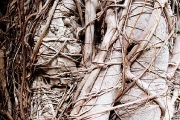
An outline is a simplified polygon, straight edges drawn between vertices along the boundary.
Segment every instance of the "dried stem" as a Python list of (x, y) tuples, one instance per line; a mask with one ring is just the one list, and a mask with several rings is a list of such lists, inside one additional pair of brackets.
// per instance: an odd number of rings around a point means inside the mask
[(135, 101), (120, 105), (114, 106), (116, 107), (111, 107), (106, 109), (100, 110), (102, 111), (97, 111), (92, 113), (86, 114), (79, 117), (75, 117), (76, 119), (77, 120), (85, 119), (86, 117), (86, 119), (90, 117), (93, 117), (93, 115), (101, 114), (107, 112), (112, 111), (110, 110), (114, 110), (118, 108), (122, 108), (127, 107), (141, 103), (144, 103), (153, 99), (157, 98), (159, 95), (155, 94), (157, 95), (152, 95), (145, 98), (139, 99), (140, 100), (135, 100)]

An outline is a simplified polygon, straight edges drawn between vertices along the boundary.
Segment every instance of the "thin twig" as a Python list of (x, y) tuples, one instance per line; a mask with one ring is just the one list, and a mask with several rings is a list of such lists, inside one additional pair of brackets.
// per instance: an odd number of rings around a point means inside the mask
[[(137, 84), (142, 90), (151, 95), (154, 95), (155, 93), (151, 91), (148, 90), (149, 86), (147, 85), (146, 84), (146, 83), (141, 81), (139, 78), (143, 76), (144, 74), (152, 64), (160, 53), (165, 45), (166, 45), (169, 39), (170, 39), (174, 32), (174, 30), (171, 31), (171, 32), (164, 42), (159, 50), (155, 56), (156, 57), (153, 57), (151, 61), (142, 72), (138, 77), (137, 77), (131, 73), (130, 68), (129, 66), (128, 69), (126, 71), (127, 78), (133, 80), (134, 82), (135, 80)], [(162, 115), (165, 115), (166, 113), (166, 107), (162, 102), (161, 100), (157, 98), (155, 101), (158, 103), (161, 109), (162, 113)], [(135, 83), (133, 82), (132, 84), (133, 84)]]
[(137, 100), (135, 100), (135, 101), (120, 105), (118, 105), (114, 107), (112, 107), (105, 109), (95, 112), (94, 112), (80, 116), (81, 117), (75, 116), (73, 117), (77, 120), (80, 120), (86, 118), (94, 116), (92, 115), (100, 114), (111, 111), (112, 110), (116, 110), (114, 109), (126, 107), (138, 104), (139, 103), (143, 103), (149, 101), (158, 97), (160, 95), (155, 94), (157, 95), (153, 95)]

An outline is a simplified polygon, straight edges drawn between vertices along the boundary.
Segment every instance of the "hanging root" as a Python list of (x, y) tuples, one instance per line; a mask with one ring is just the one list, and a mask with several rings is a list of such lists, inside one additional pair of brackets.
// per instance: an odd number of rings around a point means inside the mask
[[(110, 46), (111, 45), (110, 42), (115, 34), (116, 30), (116, 26), (115, 15), (113, 11), (113, 9), (108, 9), (107, 12), (105, 20), (107, 24), (107, 31), (106, 33), (100, 49), (103, 51), (100, 51), (96, 57), (95, 61), (96, 60), (98, 60), (94, 63), (103, 63), (106, 57), (108, 49)], [(89, 93), (99, 73), (101, 69), (102, 68), (96, 68), (98, 69), (94, 69), (90, 74), (91, 75), (86, 75), (83, 81), (84, 82), (85, 80), (85, 83), (82, 89), (80, 94), (80, 98)], [(78, 114), (81, 108), (80, 105), (84, 105), (82, 104), (86, 101), (84, 100), (80, 100), (76, 103), (75, 107), (71, 113), (74, 114)]]
[(159, 23), (160, 15), (161, 17), (162, 9), (160, 8), (156, 8), (157, 3), (155, 3), (155, 8), (152, 13), (147, 26), (143, 32), (140, 38), (138, 39), (142, 40), (143, 40), (143, 41), (139, 43), (140, 44), (134, 46), (133, 48), (127, 56), (129, 63), (130, 66), (134, 61), (141, 53), (144, 49), (148, 43), (149, 41), (152, 37)]
[[(152, 95), (156, 95), (156, 92), (150, 91), (149, 89), (149, 85), (146, 85), (148, 84), (144, 82), (139, 79), (148, 69), (152, 64), (156, 58), (160, 53), (163, 47), (168, 41), (170, 39), (174, 32), (174, 31), (173, 29), (166, 40), (165, 40), (160, 49), (157, 53), (155, 57), (153, 58), (149, 64), (143, 71), (139, 77), (137, 77), (131, 73), (130, 68), (131, 67), (127, 67), (126, 71), (126, 75), (127, 79), (130, 79), (137, 82), (135, 83), (144, 91), (148, 94)], [(162, 112), (162, 116), (163, 116), (165, 120), (167, 117), (168, 114), (169, 116), (169, 111), (172, 111), (170, 107), (172, 107), (169, 105), (169, 101), (167, 101), (167, 104), (165, 103), (164, 102), (162, 99), (158, 98), (156, 98), (155, 101), (160, 107)], [(166, 93), (166, 92), (167, 91), (163, 92)], [(168, 108), (169, 106), (169, 109), (166, 108)]]
[(176, 39), (175, 38), (175, 43), (173, 51), (172, 55), (173, 53), (173, 55), (170, 61), (168, 69), (167, 78), (170, 80), (174, 75), (179, 65), (180, 61), (180, 48), (179, 50), (180, 42), (180, 36), (179, 33)]
[(96, 11), (98, 3), (98, 0), (87, 0), (85, 3), (85, 23), (86, 25), (89, 24), (86, 29), (85, 38), (85, 44), (83, 50), (83, 61), (82, 61), (85, 66), (88, 67), (91, 65), (94, 52), (93, 54), (93, 49), (94, 45), (93, 47), (94, 37), (94, 21), (96, 17)]

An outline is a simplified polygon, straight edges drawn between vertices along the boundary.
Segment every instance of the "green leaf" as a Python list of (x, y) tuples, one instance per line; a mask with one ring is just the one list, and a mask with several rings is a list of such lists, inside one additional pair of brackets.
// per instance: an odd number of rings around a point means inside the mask
[(179, 32), (180, 32), (180, 29), (178, 28), (176, 28), (174, 29), (176, 33)]

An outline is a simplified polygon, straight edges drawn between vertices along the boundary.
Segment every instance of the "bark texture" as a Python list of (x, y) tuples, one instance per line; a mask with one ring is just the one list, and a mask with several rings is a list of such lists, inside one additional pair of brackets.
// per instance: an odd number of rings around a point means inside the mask
[[(156, 58), (155, 60), (150, 66), (140, 79), (140, 80), (148, 85), (148, 90), (160, 95), (159, 97), (161, 101), (163, 101), (164, 107), (168, 103), (166, 103), (169, 98), (166, 96), (166, 92), (168, 88), (167, 84), (166, 83), (165, 75), (167, 70), (169, 57), (169, 52), (168, 47), (167, 45), (163, 46), (162, 46), (163, 42), (167, 39), (168, 35), (168, 30), (166, 21), (164, 16), (160, 15), (159, 18), (155, 18), (156, 22), (158, 19), (158, 24), (155, 31), (147, 44), (147, 45), (141, 52), (140, 50), (141, 53), (131, 66), (131, 72), (137, 77), (141, 75), (143, 70), (149, 65), (154, 57), (156, 57)], [(142, 42), (146, 41), (146, 39), (138, 39), (143, 35), (144, 29), (147, 29), (148, 24), (152, 24), (148, 21), (152, 20), (150, 18), (152, 14), (153, 9), (153, 5), (151, 2), (143, 3), (145, 2), (139, 3), (133, 2), (128, 19), (126, 27), (124, 33), (127, 37), (129, 41), (129, 44), (136, 45), (141, 43)], [(158, 104), (152, 101), (136, 106), (134, 106), (129, 108), (129, 107), (122, 109), (116, 109), (116, 111), (122, 119), (127, 120), (134, 119), (139, 120), (143, 118), (144, 117), (148, 119), (148, 120), (157, 119), (157, 120), (161, 118), (161, 109)], [(148, 97), (148, 93), (147, 93), (137, 85), (134, 85), (122, 98), (120, 101), (122, 103), (132, 102), (133, 101), (141, 98)], [(156, 56), (157, 52), (159, 51), (160, 47), (163, 47), (162, 51), (160, 53), (157, 57)], [(163, 95), (161, 97), (162, 91), (164, 91)], [(143, 8), (143, 13), (141, 13), (141, 12)], [(141, 14), (140, 16), (138, 15), (140, 12)], [(145, 4), (144, 6), (142, 5)]]
[(180, 80), (179, 82), (180, 45), (179, 2), (176, 0), (158, 0), (154, 1), (150, 0), (75, 0), (10, 0), (3, 3), (2, 0), (0, 3), (7, 4), (7, 11), (0, 7), (0, 96), (2, 100), (0, 103), (0, 119), (9, 119), (58, 120), (84, 120), (88, 119), (93, 120), (141, 120), (145, 119), (150, 120), (174, 120), (178, 119), (179, 112)]
[[(61, 119), (63, 112), (58, 110), (65, 110), (68, 105), (67, 100), (71, 100), (72, 91), (76, 86), (76, 81), (78, 78), (76, 75), (71, 73), (71, 71), (77, 71), (76, 65), (81, 57), (81, 48), (80, 43), (78, 43), (75, 37), (76, 34), (77, 20), (74, 14), (76, 11), (76, 6), (73, 0), (63, 0), (59, 2), (56, 8), (48, 30), (46, 36), (44, 37), (37, 55), (37, 62), (35, 63), (36, 69), (40, 70), (41, 72), (33, 81), (31, 88), (33, 90), (33, 94), (31, 102), (31, 119), (45, 119), (56, 118), (58, 115)], [(37, 30), (36, 36), (35, 36), (34, 40), (37, 41), (43, 32), (42, 32), (46, 26), (46, 24), (42, 23)]]

